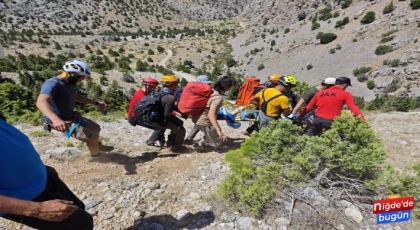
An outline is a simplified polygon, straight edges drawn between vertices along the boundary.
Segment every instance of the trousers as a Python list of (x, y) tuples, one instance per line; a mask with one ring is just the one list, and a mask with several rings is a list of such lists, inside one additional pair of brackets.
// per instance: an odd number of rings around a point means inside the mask
[(31, 201), (37, 202), (41, 202), (51, 200), (59, 199), (64, 200), (73, 201), (74, 205), (79, 207), (74, 213), (67, 218), (59, 222), (55, 222), (39, 219), (35, 217), (31, 217), (19, 215), (15, 215), (7, 214), (1, 217), (9, 220), (23, 224), (36, 229), (45, 230), (54, 230), (58, 229), (63, 230), (93, 230), (94, 225), (92, 216), (85, 211), (85, 207), (84, 203), (75, 196), (67, 186), (58, 176), (55, 172), (47, 167), (47, 181), (46, 186), (42, 193), (36, 197)]

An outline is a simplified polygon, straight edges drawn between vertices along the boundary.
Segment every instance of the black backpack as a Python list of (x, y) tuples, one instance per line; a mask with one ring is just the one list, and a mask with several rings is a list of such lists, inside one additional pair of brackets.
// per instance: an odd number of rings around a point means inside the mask
[(174, 95), (177, 102), (179, 102), (180, 99), (184, 88), (186, 87), (184, 86), (182, 86), (175, 90)]
[(136, 103), (134, 110), (134, 118), (137, 123), (153, 123), (158, 122), (158, 121), (163, 119), (164, 108), (163, 107), (161, 103), (161, 99), (165, 94), (161, 92), (152, 92), (144, 97)]

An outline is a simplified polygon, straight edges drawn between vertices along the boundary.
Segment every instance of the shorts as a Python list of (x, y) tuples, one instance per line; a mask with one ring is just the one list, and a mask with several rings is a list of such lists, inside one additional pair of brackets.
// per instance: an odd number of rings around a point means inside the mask
[[(96, 138), (99, 136), (100, 129), (100, 125), (93, 121), (87, 118), (84, 118), (88, 121), (86, 125), (84, 125), (80, 124), (73, 132), (71, 136), (75, 137), (74, 138), (83, 142), (87, 142), (91, 139)], [(70, 128), (76, 124), (78, 119), (78, 117), (77, 116), (74, 120), (70, 121), (65, 121), (68, 126), (68, 128)], [(51, 128), (54, 128), (52, 124), (53, 123), (48, 123)]]

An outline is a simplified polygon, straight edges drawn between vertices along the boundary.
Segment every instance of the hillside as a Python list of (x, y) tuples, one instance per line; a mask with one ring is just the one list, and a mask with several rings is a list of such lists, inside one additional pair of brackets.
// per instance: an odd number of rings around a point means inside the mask
[[(141, 86), (142, 79), (149, 77), (159, 78), (170, 73), (191, 82), (197, 74), (208, 74), (213, 81), (221, 74), (229, 74), (241, 79), (252, 74), (264, 80), (272, 73), (291, 74), (313, 86), (326, 77), (350, 76), (353, 86), (348, 88), (350, 92), (369, 101), (379, 94), (383, 100), (372, 100), (377, 105), (363, 111), (368, 122), (384, 141), (388, 156), (386, 162), (394, 166), (398, 172), (409, 166), (420, 163), (418, 135), (420, 120), (418, 112), (382, 113), (378, 111), (382, 105), (389, 111), (406, 111), (420, 108), (420, 10), (410, 6), (413, 0), (394, 1), (390, 11), (390, 0), (148, 0), (0, 0), (0, 38), (6, 57), (0, 61), (0, 108), (17, 127), (28, 135), (45, 163), (56, 168), (62, 178), (87, 205), (87, 209), (94, 217), (96, 229), (242, 229), (420, 229), (418, 220), (400, 224), (377, 226), (371, 210), (372, 196), (362, 203), (332, 195), (317, 193), (316, 186), (302, 185), (301, 190), (311, 193), (293, 208), (293, 199), (277, 199), (270, 203), (262, 216), (255, 216), (224, 203), (214, 192), (230, 172), (224, 153), (237, 148), (248, 138), (240, 133), (248, 127), (248, 122), (243, 122), (239, 130), (230, 129), (224, 122), (220, 122), (230, 140), (221, 152), (197, 152), (190, 146), (183, 154), (172, 154), (167, 150), (148, 146), (144, 143), (151, 130), (140, 127), (132, 127), (123, 118), (130, 98)], [(78, 93), (111, 104), (106, 110), (78, 104), (76, 108), (102, 125), (102, 141), (116, 147), (105, 163), (87, 163), (86, 146), (73, 139), (68, 140), (59, 132), (43, 133), (35, 101), (41, 82), (61, 71), (61, 66), (67, 59), (83, 59), (91, 65), (93, 74), (78, 86)], [(0, 229), (29, 229), (0, 218)], [(317, 38), (321, 33), (335, 33), (336, 38), (323, 42)], [(364, 24), (360, 22), (370, 12), (375, 12), (375, 20)], [(185, 123), (187, 130), (193, 126), (189, 118)]]
[[(153, 229), (242, 229), (303, 229), (304, 225), (310, 226), (311, 222), (300, 221), (311, 215), (313, 222), (329, 229), (378, 229), (371, 211), (371, 204), (366, 208), (360, 208), (363, 221), (357, 223), (350, 217), (344, 215), (345, 206), (339, 205), (321, 206), (315, 201), (311, 201), (314, 207), (322, 207), (326, 211), (317, 215), (306, 210), (298, 203), (293, 212), (294, 225), (286, 227), (289, 213), (290, 200), (282, 200), (275, 210), (270, 210), (264, 218), (259, 220), (245, 213), (240, 213), (223, 203), (213, 194), (219, 184), (230, 171), (223, 155), (230, 149), (236, 149), (247, 137), (240, 133), (248, 127), (248, 122), (243, 122), (239, 131), (227, 127), (225, 122), (219, 122), (229, 138), (229, 144), (223, 148), (223, 153), (194, 151), (192, 146), (188, 146), (188, 151), (182, 154), (172, 154), (166, 149), (146, 146), (145, 141), (151, 130), (140, 127), (132, 127), (124, 120), (110, 117), (107, 122), (98, 120), (102, 127), (102, 141), (117, 148), (108, 155), (109, 161), (101, 163), (87, 163), (86, 147), (75, 139), (68, 140), (59, 132), (46, 133), (42, 131), (42, 127), (19, 124), (18, 128), (28, 135), (45, 163), (56, 168), (60, 176), (79, 197), (84, 201), (94, 218), (96, 229)], [(394, 113), (392, 114), (367, 114), (368, 121), (385, 142), (389, 157), (387, 161), (401, 171), (404, 166), (420, 162), (420, 156), (416, 149), (420, 148), (420, 143), (416, 141), (420, 128), (420, 113)], [(401, 224), (381, 225), (382, 229), (416, 230), (419, 226), (415, 221)], [(30, 229), (0, 218), (0, 229)], [(185, 123), (188, 131), (193, 125), (188, 119)], [(333, 199), (326, 194), (322, 194), (326, 199)], [(351, 208), (351, 202), (342, 201)]]

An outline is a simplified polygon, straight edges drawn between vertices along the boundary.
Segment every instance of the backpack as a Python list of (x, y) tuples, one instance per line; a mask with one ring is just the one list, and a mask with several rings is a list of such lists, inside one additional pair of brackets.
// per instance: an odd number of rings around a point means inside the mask
[[(265, 88), (262, 92), (262, 96), (263, 102), (260, 107), (260, 110), (268, 117), (267, 112), (268, 103), (277, 98), (281, 96), (286, 96), (282, 94), (281, 93), (277, 95), (274, 96), (267, 101), (266, 101), (264, 96)], [(282, 115), (280, 114), (277, 116), (279, 117)]]
[(134, 108), (134, 118), (137, 123), (153, 123), (158, 122), (158, 121), (163, 119), (163, 114), (164, 110), (162, 105), (161, 103), (161, 99), (165, 94), (161, 92), (153, 92), (143, 97), (142, 99), (137, 102)]
[(182, 86), (175, 90), (174, 94), (176, 101), (177, 101), (179, 102), (184, 88), (186, 87), (184, 86)]
[(238, 98), (235, 104), (236, 105), (241, 106), (245, 106), (250, 104), (250, 101), (253, 95), (254, 90), (258, 87), (262, 87), (266, 88), (265, 86), (261, 85), (260, 84), (260, 79), (257, 78), (252, 76), (248, 76), (245, 81), (242, 85), (239, 90)]
[(204, 111), (207, 106), (208, 101), (210, 97), (213, 93), (213, 90), (210, 85), (200, 82), (189, 82), (184, 88), (178, 104), (178, 108), (181, 113), (191, 115), (199, 115)]

